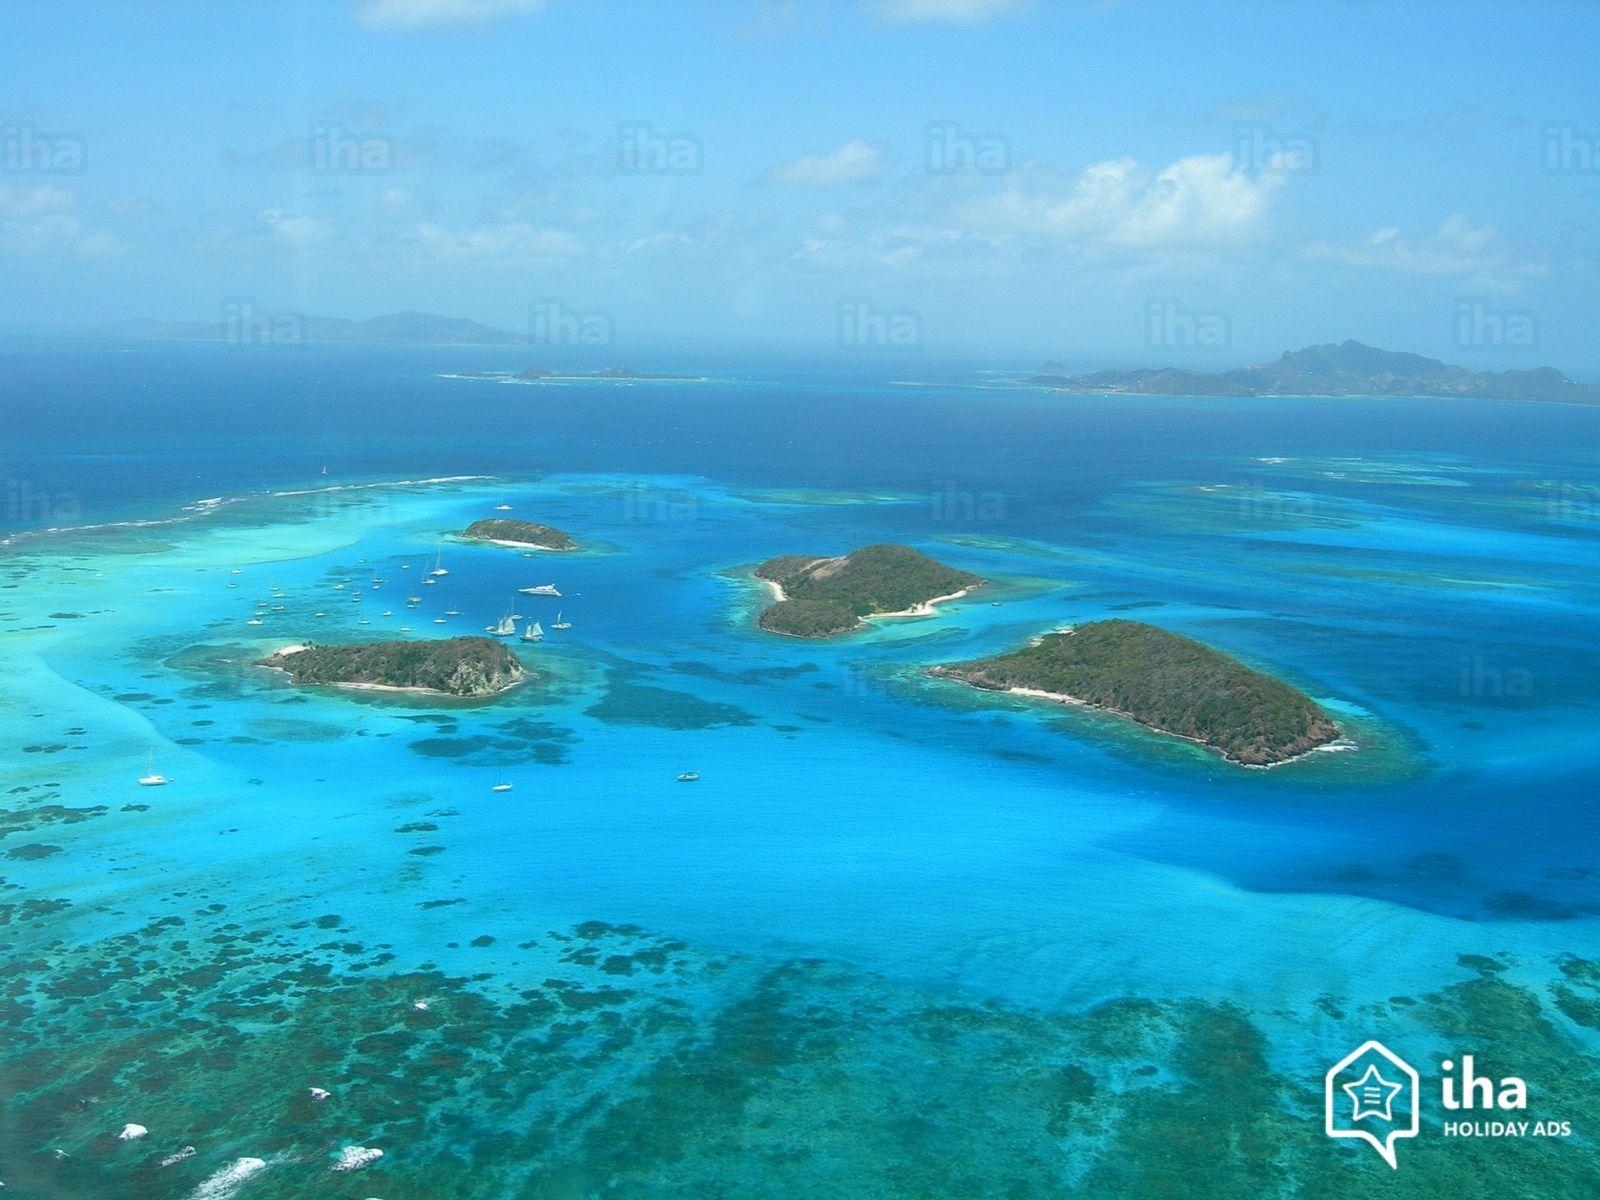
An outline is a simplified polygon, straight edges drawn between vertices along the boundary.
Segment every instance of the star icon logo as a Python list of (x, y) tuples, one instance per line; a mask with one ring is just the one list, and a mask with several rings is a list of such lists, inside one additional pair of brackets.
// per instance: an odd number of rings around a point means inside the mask
[(1389, 1081), (1382, 1076), (1375, 1065), (1369, 1065), (1364, 1075), (1353, 1082), (1343, 1085), (1343, 1090), (1350, 1096), (1353, 1103), (1352, 1121), (1359, 1121), (1366, 1117), (1375, 1117), (1387, 1122), (1393, 1123), (1391, 1106), (1396, 1095), (1403, 1090), (1403, 1085)]
[[(1329, 1069), (1324, 1076), (1324, 1109), (1325, 1131), (1330, 1138), (1361, 1140), (1372, 1146), (1391, 1169), (1397, 1169), (1396, 1141), (1417, 1137), (1420, 1131), (1420, 1076), (1413, 1067), (1376, 1040), (1368, 1040)], [(1341, 1089), (1349, 1098), (1348, 1102), (1340, 1097)], [(1344, 1117), (1353, 1107), (1353, 1116)], [(1395, 1111), (1397, 1100), (1401, 1110)]]

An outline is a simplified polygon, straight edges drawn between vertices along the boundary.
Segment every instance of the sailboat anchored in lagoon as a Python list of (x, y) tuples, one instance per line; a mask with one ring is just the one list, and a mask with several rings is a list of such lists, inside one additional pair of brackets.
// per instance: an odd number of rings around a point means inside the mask
[(496, 624), (485, 627), (485, 632), (498, 637), (504, 637), (513, 636), (516, 632), (516, 621), (518, 614), (515, 613), (515, 599), (508, 606), (506, 613)]
[(147, 759), (147, 774), (137, 780), (139, 786), (146, 787), (162, 786), (171, 782), (168, 778), (156, 772), (153, 766), (153, 749), (148, 752)]

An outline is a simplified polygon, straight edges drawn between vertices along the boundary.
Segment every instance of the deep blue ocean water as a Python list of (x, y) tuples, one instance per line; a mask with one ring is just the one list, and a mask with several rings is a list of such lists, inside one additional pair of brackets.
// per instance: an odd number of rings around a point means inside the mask
[[(1564, 986), (1561, 963), (1600, 951), (1600, 822), (1594, 798), (1600, 706), (1600, 410), (1484, 401), (1059, 396), (1013, 384), (1009, 375), (933, 364), (634, 363), (705, 374), (703, 382), (508, 384), (446, 375), (529, 366), (528, 349), (223, 346), (31, 340), (0, 346), (5, 502), (0, 618), (9, 687), (0, 722), (16, 808), (107, 806), (81, 823), (41, 817), (26, 836), (49, 849), (3, 862), (9, 884), (72, 904), (20, 932), (85, 951), (174, 911), (284, 938), (300, 952), (329, 952), (330, 927), (401, 972), (436, 968), (494, 995), (524, 993), (551, 968), (528, 938), (593, 921), (648, 931), (714, 960), (827, 962), (890, 986), (1043, 1014), (1079, 1013), (1135, 995), (1235, 1005), (1269, 1038), (1274, 1069), (1307, 1070), (1372, 1024), (1345, 1014), (1468, 979), (1462, 956), (1496, 956), (1527, 987)], [(1296, 683), (1336, 713), (1355, 748), (1255, 772), (1100, 715), (974, 695), (922, 676), (922, 666), (992, 653), (1064, 624), (1113, 616), (1145, 619), (1207, 641)], [(525, 586), (555, 580), (562, 600), (517, 597), (523, 614), (575, 626), (522, 654), (546, 679), (490, 706), (295, 692), (251, 662), (273, 647), (309, 639), (478, 632)], [(835, 554), (876, 541), (905, 541), (994, 581), (968, 600), (840, 642), (804, 643), (760, 634), (749, 565), (777, 553)], [(573, 531), (583, 553), (533, 557), (448, 536), (498, 506)], [(723, 1011), (736, 989), (708, 976), (681, 1002), (702, 1015)], [(1399, 1032), (1432, 1049), (1439, 1031), (1397, 1010)], [(151, 760), (175, 782), (159, 791), (130, 786)], [(1592, 1048), (1594, 1029), (1578, 1021), (1562, 1034)], [(420, 584), (437, 557), (450, 575)]]

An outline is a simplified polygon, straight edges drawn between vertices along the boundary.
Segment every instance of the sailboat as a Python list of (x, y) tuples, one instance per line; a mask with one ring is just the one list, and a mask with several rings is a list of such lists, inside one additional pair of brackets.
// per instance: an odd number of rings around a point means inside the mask
[(494, 625), (486, 627), (486, 632), (496, 636), (506, 637), (514, 635), (516, 631), (514, 608), (514, 601), (508, 607), (506, 614)]
[(502, 793), (511, 791), (513, 786), (512, 783), (504, 782), (494, 784), (490, 790), (495, 793)]
[(525, 627), (521, 636), (521, 640), (525, 642), (536, 642), (542, 640), (544, 634), (539, 622), (536, 619)]
[(572, 623), (564, 621), (562, 617), (562, 613), (559, 609), (555, 620), (552, 624), (552, 628), (558, 630), (565, 630), (572, 628)]
[(147, 774), (137, 780), (139, 786), (149, 787), (165, 785), (170, 782), (166, 777), (154, 771), (153, 764), (153, 750), (150, 750), (147, 760)]
[(442, 548), (436, 556), (436, 563), (434, 568), (428, 574), (432, 577), (438, 578), (449, 574), (448, 570), (442, 567)]

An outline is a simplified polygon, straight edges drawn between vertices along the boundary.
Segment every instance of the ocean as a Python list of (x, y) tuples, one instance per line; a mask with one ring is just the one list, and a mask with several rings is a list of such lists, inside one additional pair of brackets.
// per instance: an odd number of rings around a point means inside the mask
[[(528, 348), (260, 346), (19, 338), (0, 344), (6, 437), (0, 456), (0, 732), (7, 797), (0, 814), (0, 1180), (15, 1197), (879, 1197), (1496, 1195), (1591, 1196), (1600, 1188), (1600, 822), (1592, 788), (1600, 758), (1600, 410), (1479, 400), (1065, 396), (1017, 384), (1018, 374), (931, 363), (635, 362), (704, 380), (517, 384), (460, 375), (529, 366)], [(923, 673), (1074, 623), (1123, 615), (1198, 638), (1297, 685), (1336, 715), (1352, 746), (1250, 771), (1112, 716), (972, 692)], [(1481, 1071), (1528, 1081), (1528, 1117), (1571, 1122), (1570, 1138), (1485, 1141), (1446, 1137), (1433, 1104), (1395, 1172), (1365, 1146), (1323, 1135), (1323, 1073), (1374, 1037), (1437, 1080), (1442, 1059), (1473, 1052)], [(991, 581), (968, 598), (834, 642), (762, 634), (752, 564), (779, 553), (831, 554), (902, 541)], [(287, 643), (476, 634), (513, 605), (554, 632), (519, 653), (537, 679), (488, 703), (297, 689), (256, 661)], [(578, 538), (576, 554), (532, 554), (453, 539), (469, 521), (498, 514), (550, 523)], [(350, 1146), (384, 1151), (348, 1171)]]

